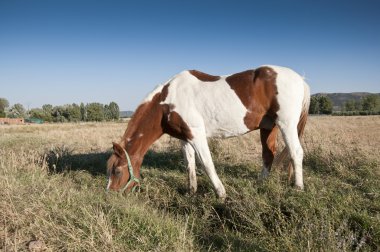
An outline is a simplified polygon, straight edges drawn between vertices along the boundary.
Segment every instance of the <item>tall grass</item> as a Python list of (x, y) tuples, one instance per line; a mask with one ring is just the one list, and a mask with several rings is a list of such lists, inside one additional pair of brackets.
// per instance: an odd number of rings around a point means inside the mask
[(110, 153), (111, 142), (119, 139), (127, 125), (114, 123), (102, 124), (73, 124), (30, 126), (1, 126), (0, 131), (0, 223), (0, 250), (13, 251), (33, 249), (33, 242), (38, 241), (41, 247), (36, 250), (59, 251), (375, 251), (380, 249), (380, 187), (378, 180), (380, 174), (378, 148), (379, 136), (371, 134), (370, 130), (379, 129), (380, 117), (357, 118), (353, 117), (312, 117), (307, 127), (304, 144), (305, 150), (304, 170), (305, 178), (305, 191), (301, 192), (293, 189), (288, 183), (286, 174), (279, 168), (273, 170), (268, 180), (261, 182), (257, 179), (261, 168), (259, 136), (257, 132), (238, 138), (224, 140), (212, 139), (209, 143), (218, 173), (226, 187), (228, 197), (224, 203), (217, 200), (208, 177), (198, 168), (198, 192), (191, 197), (187, 191), (187, 177), (178, 143), (175, 139), (164, 137), (152, 146), (145, 158), (142, 169), (143, 186), (139, 192), (127, 195), (106, 192), (105, 162)]
[(59, 250), (115, 251), (134, 250), (171, 250), (179, 248), (187, 248), (192, 246), (192, 238), (185, 221), (162, 211), (150, 207), (144, 202), (133, 196), (126, 198), (118, 194), (106, 193), (104, 189), (104, 176), (94, 176), (89, 172), (81, 170), (68, 170), (62, 173), (52, 173), (48, 171), (48, 167), (43, 158), (39, 160), (32, 157), (39, 157), (38, 153), (31, 151), (16, 152), (12, 151), (2, 151), (1, 156), (7, 156), (6, 161), (2, 158), (0, 163), (1, 177), (1, 192), (0, 217), (3, 227), (1, 233), (1, 247), (7, 251), (16, 251), (25, 249), (29, 242), (35, 240), (42, 240), (47, 248), (54, 251)]

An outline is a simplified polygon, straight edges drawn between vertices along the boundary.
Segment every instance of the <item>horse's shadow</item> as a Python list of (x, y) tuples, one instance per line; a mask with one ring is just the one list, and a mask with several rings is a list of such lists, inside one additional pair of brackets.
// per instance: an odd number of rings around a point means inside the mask
[[(112, 151), (87, 153), (74, 153), (74, 151), (65, 147), (59, 147), (45, 153), (45, 159), (49, 173), (62, 173), (72, 171), (78, 171), (83, 170), (88, 172), (94, 176), (104, 176), (106, 173), (107, 160), (111, 155)], [(157, 152), (150, 149), (146, 154), (143, 161), (143, 169), (156, 169), (164, 171), (175, 171), (186, 172), (184, 161), (181, 151), (172, 150), (165, 152)], [(215, 162), (216, 169), (219, 174), (228, 177), (240, 177), (257, 178), (257, 171), (254, 171), (250, 165), (240, 164), (236, 165), (232, 164), (227, 164), (223, 162)], [(199, 176), (204, 174), (201, 164), (197, 161), (197, 172)]]
[[(95, 176), (102, 176), (106, 174), (107, 159), (112, 155), (112, 151), (85, 153), (74, 153), (74, 150), (73, 150), (64, 146), (62, 147), (57, 147), (44, 153), (44, 157), (48, 170), (50, 174), (84, 170)], [(156, 168), (162, 170), (184, 170), (184, 163), (182, 155), (179, 151), (157, 152), (150, 150), (145, 155), (142, 166), (146, 169)]]
[[(185, 161), (181, 151), (171, 150), (167, 152), (161, 152), (149, 151), (144, 158), (143, 164), (145, 168), (154, 168), (162, 170), (171, 171), (178, 170), (186, 173)], [(216, 168), (216, 172), (221, 175), (226, 177), (253, 178), (258, 178), (258, 172), (253, 165), (249, 163), (245, 164), (229, 164), (223, 161), (214, 160), (214, 163)], [(205, 173), (202, 165), (197, 158), (196, 160), (197, 174), (202, 175)]]
[(81, 171), (83, 170), (88, 172), (94, 176), (102, 176), (106, 174), (106, 168), (107, 160), (110, 156), (112, 152), (105, 152), (83, 153), (74, 153), (74, 151), (65, 147), (58, 147), (48, 151), (44, 155), (48, 170), (50, 174), (59, 173), (63, 173), (73, 171)]
[(144, 168), (149, 169), (153, 168), (163, 170), (169, 171), (173, 171), (178, 170), (185, 171), (185, 168), (184, 159), (181, 152), (177, 150), (170, 150), (166, 152), (158, 152), (151, 150), (149, 150), (146, 154), (144, 158), (143, 163)]

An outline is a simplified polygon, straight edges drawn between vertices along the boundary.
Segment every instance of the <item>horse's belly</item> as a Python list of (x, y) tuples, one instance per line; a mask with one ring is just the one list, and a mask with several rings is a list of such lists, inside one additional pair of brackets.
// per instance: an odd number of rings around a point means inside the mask
[(249, 130), (244, 122), (244, 116), (240, 113), (236, 114), (229, 108), (220, 113), (212, 113), (203, 117), (206, 133), (207, 137), (220, 137), (224, 138), (238, 136), (247, 133)]

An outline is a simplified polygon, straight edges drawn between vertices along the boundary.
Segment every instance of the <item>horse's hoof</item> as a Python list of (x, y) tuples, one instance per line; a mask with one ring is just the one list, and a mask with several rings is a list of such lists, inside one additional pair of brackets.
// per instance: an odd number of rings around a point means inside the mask
[(218, 195), (218, 201), (222, 203), (224, 203), (226, 200), (226, 194), (222, 194), (224, 195)]
[(226, 201), (226, 197), (221, 198), (220, 196), (217, 201), (220, 203), (224, 204)]
[(259, 173), (258, 179), (259, 181), (263, 181), (267, 179), (269, 175), (269, 171), (265, 169), (264, 171), (264, 168), (260, 174)]
[(294, 188), (298, 191), (304, 191), (304, 186), (295, 185)]
[(223, 187), (223, 190), (219, 191), (216, 191), (216, 193), (218, 197), (219, 200), (224, 202), (226, 198), (226, 193)]
[(193, 187), (189, 187), (188, 189), (188, 193), (191, 195), (195, 195), (197, 191), (197, 188)]

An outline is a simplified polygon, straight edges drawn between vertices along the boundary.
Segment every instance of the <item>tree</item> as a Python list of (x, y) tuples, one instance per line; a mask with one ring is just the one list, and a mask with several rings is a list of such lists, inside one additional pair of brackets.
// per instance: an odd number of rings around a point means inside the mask
[(104, 105), (104, 117), (106, 121), (112, 120), (111, 116), (111, 112), (109, 108), (109, 105), (105, 104), (107, 105)]
[(83, 103), (83, 101), (80, 105), (80, 112), (81, 116), (80, 119), (82, 121), (86, 121), (87, 119), (86, 107), (85, 106)]
[(81, 115), (80, 106), (74, 103), (72, 105), (68, 105), (67, 108), (67, 112), (68, 116), (67, 119), (71, 122), (79, 122), (81, 119)]
[(376, 111), (378, 106), (380, 103), (379, 98), (380, 100), (380, 97), (377, 95), (368, 95), (362, 99), (362, 107), (364, 111), (374, 112)]
[(55, 106), (52, 111), (53, 121), (56, 122), (66, 122), (67, 120), (64, 115), (66, 112), (65, 113), (65, 108), (62, 106)]
[(53, 106), (50, 104), (44, 104), (42, 107), (43, 114), (43, 118), (40, 118), (46, 121), (51, 122), (53, 121), (53, 115), (52, 117), (53, 110)]
[(356, 111), (361, 111), (362, 109), (362, 104), (361, 100), (357, 100), (356, 99), (355, 104), (354, 106)]
[(310, 114), (319, 114), (319, 97), (312, 96), (310, 100), (309, 113)]
[(345, 111), (354, 111), (355, 109), (355, 101), (353, 100), (348, 100), (347, 102), (346, 100), (344, 107), (345, 107)]
[(26, 111), (22, 104), (18, 103), (16, 104), (14, 104), (11, 108), (9, 112), (9, 115), (7, 115), (11, 118), (24, 118), (26, 115)]
[(319, 109), (321, 114), (331, 114), (332, 112), (333, 107), (331, 99), (326, 96), (320, 96), (319, 99)]
[(108, 105), (109, 106), (105, 105), (105, 114), (107, 115), (106, 119), (111, 120), (118, 120), (120, 115), (120, 112), (118, 104), (114, 102), (112, 102)]
[(6, 112), (5, 114), (7, 108), (9, 107), (9, 103), (7, 99), (3, 98), (0, 98), (0, 117), (4, 117), (6, 116)]
[(87, 121), (103, 121), (104, 119), (104, 108), (102, 104), (98, 103), (89, 103), (91, 104), (87, 104), (86, 108), (87, 114)]
[(45, 117), (45, 113), (43, 109), (38, 108), (34, 108), (30, 110), (29, 113), (30, 118), (36, 118), (45, 120), (44, 117)]

